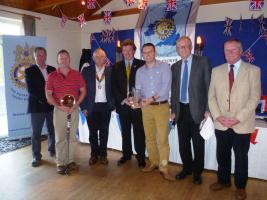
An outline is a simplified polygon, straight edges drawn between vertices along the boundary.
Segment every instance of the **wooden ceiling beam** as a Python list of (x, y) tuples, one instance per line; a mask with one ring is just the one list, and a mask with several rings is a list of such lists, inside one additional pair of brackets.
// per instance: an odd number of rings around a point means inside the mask
[[(127, 15), (138, 14), (140, 13), (140, 9), (136, 8), (131, 9), (121, 10), (116, 11), (112, 11), (112, 17), (116, 17), (123, 16)], [(101, 14), (97, 14), (95, 15), (87, 16), (86, 19), (88, 21), (97, 20), (103, 18)]]
[(40, 0), (38, 1), (36, 0), (32, 2), (31, 8), (33, 11), (37, 11), (49, 8), (52, 8), (54, 6), (58, 6), (74, 2), (80, 3), (79, 1), (75, 0)]
[(204, 5), (215, 4), (226, 3), (235, 2), (244, 1), (248, 1), (246, 0), (200, 0), (200, 5)]

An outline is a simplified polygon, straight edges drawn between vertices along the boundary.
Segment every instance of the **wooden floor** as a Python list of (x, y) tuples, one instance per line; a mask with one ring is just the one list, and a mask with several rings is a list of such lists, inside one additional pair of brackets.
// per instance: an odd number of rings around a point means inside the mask
[[(22, 199), (29, 200), (58, 200), (78, 200), (82, 199), (91, 200), (234, 200), (234, 187), (217, 192), (210, 191), (208, 186), (216, 180), (216, 173), (211, 171), (205, 171), (203, 174), (203, 184), (199, 186), (193, 185), (191, 176), (182, 181), (171, 182), (164, 180), (158, 171), (146, 174), (139, 171), (135, 158), (123, 166), (117, 167), (116, 162), (120, 157), (122, 153), (115, 151), (108, 151), (109, 166), (97, 165), (92, 167), (88, 165), (90, 146), (85, 144), (80, 144), (77, 146), (76, 159), (80, 166), (80, 171), (69, 176), (64, 176), (56, 174), (54, 158), (50, 158), (45, 150), (48, 146), (46, 141), (42, 143), (43, 153), (43, 165), (35, 169), (31, 167), (31, 150), (30, 146), (16, 151), (0, 155), (0, 200), (18, 200)], [(254, 179), (249, 179), (247, 188), (248, 200), (267, 200), (267, 181), (262, 181)], [(182, 168), (178, 165), (171, 165), (171, 173), (174, 175)]]

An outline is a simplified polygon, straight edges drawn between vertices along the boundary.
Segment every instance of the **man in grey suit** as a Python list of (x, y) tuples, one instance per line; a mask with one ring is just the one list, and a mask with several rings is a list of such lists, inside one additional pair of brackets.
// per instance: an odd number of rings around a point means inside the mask
[[(172, 65), (172, 76), (171, 99), (171, 117), (173, 121), (177, 122), (178, 129), (179, 147), (180, 156), (183, 163), (183, 168), (181, 172), (176, 175), (176, 179), (179, 180), (186, 178), (185, 177), (193, 172), (193, 183), (198, 185), (202, 183), (201, 174), (204, 167), (204, 140), (199, 133), (199, 125), (202, 120), (209, 115), (208, 102), (208, 92), (210, 80), (211, 70), (210, 64), (205, 57), (197, 56), (191, 54), (192, 47), (192, 43), (189, 37), (183, 35), (176, 43), (177, 52), (182, 59)], [(194, 153), (194, 159), (192, 158), (191, 145), (191, 140), (192, 138)]]

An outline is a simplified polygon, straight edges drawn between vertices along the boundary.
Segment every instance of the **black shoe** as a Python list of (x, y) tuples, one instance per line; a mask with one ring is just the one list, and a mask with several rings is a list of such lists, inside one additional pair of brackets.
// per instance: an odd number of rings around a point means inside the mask
[(202, 184), (202, 179), (201, 175), (193, 175), (193, 182), (195, 185), (199, 185)]
[(184, 171), (182, 171), (175, 176), (176, 180), (181, 180), (187, 178), (185, 177), (189, 175), (193, 172), (189, 172), (182, 170)]
[(131, 160), (131, 157), (127, 158), (128, 157), (121, 157), (119, 161), (118, 159), (117, 165), (120, 166), (124, 164), (129, 160)]
[(42, 159), (39, 159), (33, 158), (32, 163), (32, 167), (38, 167), (40, 164), (40, 160)]
[(145, 160), (141, 160), (143, 161), (139, 160), (138, 163), (138, 167), (142, 169), (143, 168), (147, 165), (146, 164)]

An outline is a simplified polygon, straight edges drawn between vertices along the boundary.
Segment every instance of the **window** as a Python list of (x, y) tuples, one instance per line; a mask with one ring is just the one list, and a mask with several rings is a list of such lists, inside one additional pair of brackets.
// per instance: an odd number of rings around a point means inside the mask
[(14, 19), (3, 17), (0, 16), (0, 119), (1, 123), (0, 130), (0, 138), (1, 136), (5, 136), (8, 134), (7, 119), (6, 107), (5, 92), (4, 74), (3, 59), (3, 51), (2, 40), (1, 36), (4, 35), (23, 35), (24, 31), (23, 27), (22, 20), (18, 19)]

